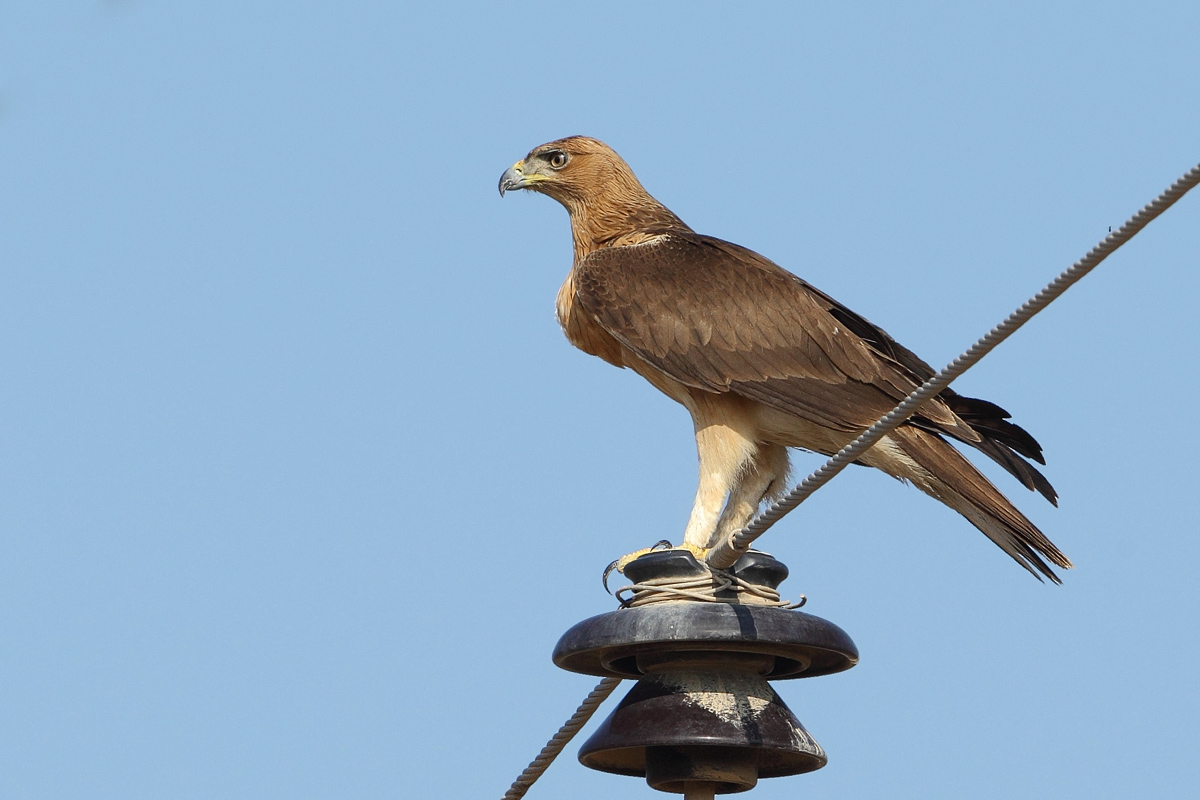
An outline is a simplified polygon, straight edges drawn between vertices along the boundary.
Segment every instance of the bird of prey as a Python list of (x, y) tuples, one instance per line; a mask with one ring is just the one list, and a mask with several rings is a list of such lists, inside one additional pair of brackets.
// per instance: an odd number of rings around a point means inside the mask
[[(574, 245), (574, 263), (557, 296), (557, 317), (568, 340), (578, 348), (617, 366), (630, 368), (691, 412), (699, 457), (699, 485), (682, 544), (700, 555), (749, 521), (762, 503), (786, 491), (790, 447), (833, 455), (935, 373), (931, 367), (877, 326), (759, 254), (732, 243), (697, 233), (644, 189), (626, 162), (606, 144), (588, 137), (569, 137), (536, 147), (501, 176), (499, 190), (527, 189), (553, 197), (568, 210)], [(858, 461), (915, 486), (961, 514), (1032, 574), (1060, 582), (1049, 564), (1071, 568), (1067, 557), (949, 442), (949, 438), (981, 450), (1030, 489), (1057, 503), (1054, 488), (1027, 459), (1044, 464), (1040, 445), (999, 406), (946, 390), (923, 406), (919, 414), (868, 450)]]

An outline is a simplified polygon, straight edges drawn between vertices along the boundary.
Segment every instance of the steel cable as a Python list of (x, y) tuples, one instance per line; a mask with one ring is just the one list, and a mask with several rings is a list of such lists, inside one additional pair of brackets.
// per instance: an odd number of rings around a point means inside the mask
[(546, 770), (564, 748), (593, 715), (596, 710), (620, 683), (622, 679), (614, 677), (605, 677), (591, 692), (571, 717), (548, 742), (539, 754), (512, 784), (501, 800), (519, 800)]
[(953, 381), (1105, 259), (1200, 182), (1200, 164), (1187, 172), (1154, 200), (1143, 208), (1116, 231), (1111, 233), (1084, 256), (942, 370), (913, 392), (903, 401), (789, 492), (758, 515), (746, 526), (721, 542), (709, 552), (706, 561), (713, 568), (726, 569), (748, 550), (751, 544), (777, 521), (800, 504), (888, 433), (901, 425), (918, 411), (922, 404), (938, 394)]

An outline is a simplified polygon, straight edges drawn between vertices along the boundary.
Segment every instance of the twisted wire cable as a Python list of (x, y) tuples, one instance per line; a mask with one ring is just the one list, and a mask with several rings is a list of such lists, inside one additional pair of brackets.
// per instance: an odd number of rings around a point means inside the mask
[(547, 769), (564, 748), (593, 715), (596, 710), (621, 682), (621, 678), (607, 677), (600, 681), (571, 717), (548, 742), (538, 755), (513, 783), (510, 788), (503, 796), (502, 800), (519, 800)]
[[(782, 600), (777, 590), (768, 586), (751, 583), (727, 571), (710, 569), (700, 576), (669, 577), (649, 579), (620, 588), (614, 593), (623, 608), (636, 608), (661, 603), (690, 601), (714, 603), (724, 602), (794, 609), (802, 607), (807, 601), (803, 594), (798, 602)], [(721, 593), (730, 593), (732, 597), (722, 597)]]
[(1200, 164), (1187, 172), (1154, 200), (1145, 206), (1116, 231), (1111, 233), (1084, 256), (938, 373), (913, 392), (898, 405), (789, 492), (758, 515), (742, 529), (721, 542), (709, 552), (706, 561), (709, 566), (725, 570), (778, 520), (795, 508), (887, 434), (912, 417), (926, 401), (937, 395), (955, 379), (985, 356), (995, 347), (1058, 297), (1200, 182)]

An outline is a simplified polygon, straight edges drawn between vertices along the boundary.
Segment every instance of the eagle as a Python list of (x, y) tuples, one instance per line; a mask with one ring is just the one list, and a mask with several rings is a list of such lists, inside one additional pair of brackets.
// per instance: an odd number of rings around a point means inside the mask
[[(790, 447), (832, 456), (934, 374), (932, 367), (871, 322), (753, 250), (696, 232), (645, 190), (627, 163), (611, 147), (593, 138), (573, 136), (538, 146), (502, 174), (498, 191), (525, 189), (551, 196), (568, 210), (573, 240), (574, 262), (556, 298), (557, 319), (571, 344), (618, 367), (631, 369), (691, 413), (699, 460), (699, 484), (681, 546), (701, 556), (727, 536), (741, 529), (764, 503), (787, 491)], [(858, 461), (912, 485), (958, 512), (1033, 575), (1061, 582), (1049, 564), (1070, 569), (1069, 559), (947, 440), (975, 447), (1024, 484), (1057, 506), (1056, 490), (1030, 461), (1045, 465), (1040, 444), (999, 406), (945, 389), (906, 423), (871, 447)]]

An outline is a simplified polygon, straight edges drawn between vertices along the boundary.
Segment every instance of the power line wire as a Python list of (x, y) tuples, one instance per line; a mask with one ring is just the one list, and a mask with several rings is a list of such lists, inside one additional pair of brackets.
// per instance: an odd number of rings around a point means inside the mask
[(1000, 343), (1053, 301), (1200, 182), (1200, 164), (1187, 172), (1154, 200), (1143, 208), (1116, 231), (1111, 233), (1084, 256), (942, 370), (909, 395), (898, 405), (789, 492), (758, 515), (748, 524), (712, 549), (706, 559), (709, 566), (726, 570), (749, 548), (752, 542), (890, 432), (916, 414), (922, 404), (935, 396)]
[(512, 784), (501, 800), (520, 800), (528, 790), (541, 776), (564, 748), (593, 715), (596, 710), (621, 682), (620, 678), (606, 677), (591, 692), (571, 717), (548, 742), (539, 754)]

